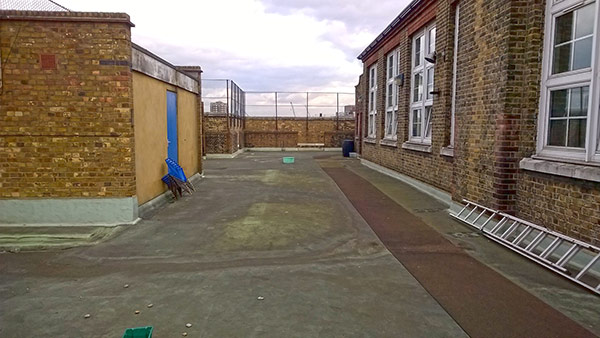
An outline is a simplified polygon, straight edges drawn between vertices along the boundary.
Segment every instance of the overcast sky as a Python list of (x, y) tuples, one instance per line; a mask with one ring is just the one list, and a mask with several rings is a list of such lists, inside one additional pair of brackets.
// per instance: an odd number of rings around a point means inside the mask
[(267, 91), (331, 91), (354, 92), (354, 88), (362, 71), (361, 64), (356, 57), (401, 11), (411, 0), (381, 0), (375, 4), (362, 0), (208, 0), (191, 1), (116, 0), (56, 0), (62, 5), (76, 11), (127, 12), (136, 26), (132, 30), (133, 41), (177, 65), (200, 65), (204, 69), (204, 78), (227, 78), (236, 81), (244, 90)]

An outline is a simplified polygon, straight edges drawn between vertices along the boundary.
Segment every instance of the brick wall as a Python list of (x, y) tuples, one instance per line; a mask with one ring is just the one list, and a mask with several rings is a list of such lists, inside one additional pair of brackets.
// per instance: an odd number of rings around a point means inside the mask
[[(417, 179), (449, 192), (453, 190), (453, 159), (445, 156), (440, 155), (440, 148), (448, 145), (449, 131), (446, 127), (449, 123), (449, 99), (442, 97), (450, 94), (448, 77), (451, 77), (452, 59), (439, 57), (435, 67), (435, 86), (442, 94), (435, 99), (433, 117), (432, 152), (424, 152), (406, 149), (402, 148), (403, 143), (408, 140), (409, 130), (409, 115), (411, 79), (411, 59), (412, 37), (408, 32), (422, 27), (403, 26), (391, 37), (383, 43), (382, 47), (373, 53), (364, 64), (363, 83), (359, 83), (358, 89), (362, 90), (361, 96), (363, 100), (357, 103), (357, 109), (364, 111), (363, 126), (367, 130), (368, 75), (367, 71), (373, 64), (377, 63), (377, 116), (376, 120), (377, 134), (376, 140), (362, 143), (362, 157), (369, 160)], [(383, 142), (385, 121), (386, 55), (397, 48), (400, 50), (400, 67), (399, 72), (405, 74), (404, 85), (399, 88), (397, 126), (397, 142)], [(431, 17), (431, 11), (437, 9), (438, 17), (446, 19), (436, 22), (437, 27), (436, 50), (441, 51), (447, 49), (446, 54), (451, 53), (452, 35), (447, 39), (448, 32), (452, 32), (452, 27), (448, 25), (449, 6), (444, 3), (429, 2), (420, 10), (420, 14), (412, 17), (414, 20), (421, 21), (425, 25), (431, 22), (430, 20), (420, 20), (420, 16)]]
[(246, 139), (247, 147), (296, 147), (298, 143), (323, 143), (327, 147), (341, 147), (341, 144), (344, 139), (354, 139), (354, 131), (355, 123), (354, 119), (341, 118), (337, 121), (336, 118), (309, 118), (307, 123), (307, 118), (278, 118), (276, 127), (275, 118), (267, 117), (251, 117), (246, 119), (245, 125)]
[(244, 147), (245, 141), (244, 130), (242, 120), (228, 118), (224, 115), (205, 115), (204, 119), (205, 149), (207, 154), (231, 154)]
[(245, 140), (246, 146), (250, 148), (259, 147), (296, 147), (298, 142), (298, 132), (294, 131), (245, 131)]
[[(515, 213), (519, 216), (542, 224), (552, 229), (597, 245), (600, 241), (600, 185), (594, 182), (532, 172), (519, 169), (513, 177), (516, 193), (514, 197)], [(514, 121), (513, 128), (518, 135), (518, 148), (513, 151), (517, 161), (535, 154), (537, 134), (537, 122), (540, 87), (542, 50), (544, 27), (544, 5), (542, 1), (526, 2), (517, 2), (513, 16), (514, 24), (522, 29), (512, 29), (519, 33), (520, 37), (515, 37), (513, 47), (515, 54), (510, 60), (514, 66), (514, 87), (508, 89), (511, 111), (518, 120)]]
[[(127, 14), (22, 12), (0, 11), (0, 47), (3, 63), (2, 86), (0, 97), (0, 198), (66, 197), (126, 197), (135, 195), (134, 141), (132, 123), (132, 90), (130, 24)], [(42, 69), (42, 58), (47, 69)]]
[[(364, 113), (361, 123), (366, 127), (368, 89), (366, 84), (369, 66), (378, 63), (378, 94), (377, 139), (370, 142), (363, 142), (362, 157), (447, 191), (458, 201), (464, 198), (507, 212), (591, 243), (600, 242), (600, 187), (597, 183), (528, 171), (519, 169), (519, 160), (535, 154), (540, 85), (545, 1), (459, 0), (423, 1), (406, 19), (400, 24), (371, 51), (363, 57), (364, 68), (361, 80), (357, 86), (357, 110)], [(433, 114), (433, 129), (431, 153), (403, 149), (402, 144), (408, 140), (408, 120), (411, 73), (410, 64), (411, 39), (410, 32), (429, 21), (421, 19), (429, 14), (429, 8), (435, 8), (435, 19), (437, 30), (436, 49), (438, 53), (435, 76), (435, 88), (442, 93), (434, 99)], [(400, 49), (401, 67), (400, 72), (405, 74), (405, 85), (400, 87), (397, 144), (383, 142), (385, 79), (385, 55), (399, 45)], [(455, 137), (454, 156), (441, 155), (441, 149), (449, 144), (451, 101), (455, 3), (460, 3), (459, 47), (458, 52)]]
[(506, 157), (506, 166), (510, 160), (510, 143), (497, 121), (504, 120), (506, 97), (508, 62), (509, 30), (511, 2), (501, 1), (463, 1), (460, 10), (461, 16), (458, 61), (456, 110), (457, 126), (456, 134), (457, 164), (456, 169), (457, 193), (455, 197), (479, 201), (490, 207), (511, 211), (503, 199), (506, 195), (502, 184), (510, 185), (509, 167), (505, 169), (502, 157)]

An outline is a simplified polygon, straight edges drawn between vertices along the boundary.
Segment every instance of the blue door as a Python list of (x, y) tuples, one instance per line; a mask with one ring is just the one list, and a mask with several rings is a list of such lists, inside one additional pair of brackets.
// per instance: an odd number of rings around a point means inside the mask
[(167, 91), (167, 129), (168, 151), (168, 157), (178, 162), (178, 149), (177, 126), (177, 95), (175, 92)]

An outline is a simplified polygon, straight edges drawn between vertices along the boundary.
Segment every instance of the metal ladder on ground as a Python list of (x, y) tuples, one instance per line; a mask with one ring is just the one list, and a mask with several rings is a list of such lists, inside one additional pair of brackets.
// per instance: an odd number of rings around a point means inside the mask
[(457, 214), (450, 212), (451, 216), (481, 231), (484, 236), (550, 269), (568, 279), (600, 295), (600, 248), (515, 217), (483, 206), (467, 200), (462, 200), (466, 205)]

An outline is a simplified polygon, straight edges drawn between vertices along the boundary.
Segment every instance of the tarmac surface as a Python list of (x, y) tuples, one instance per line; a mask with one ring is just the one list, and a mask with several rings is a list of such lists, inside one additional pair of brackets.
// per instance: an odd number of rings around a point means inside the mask
[[(197, 192), (159, 210), (150, 218), (118, 231), (95, 245), (67, 249), (0, 254), (0, 337), (121, 337), (127, 327), (154, 326), (154, 337), (180, 337), (185, 331), (188, 337), (440, 337), (483, 336), (471, 327), (497, 327), (485, 336), (515, 336), (515, 330), (487, 324), (488, 318), (473, 311), (473, 303), (486, 304), (486, 297), (450, 306), (444, 298), (455, 289), (444, 280), (446, 272), (429, 271), (425, 279), (414, 271), (423, 255), (416, 254), (412, 265), (401, 261), (385, 238), (355, 207), (325, 170), (344, 169), (367, 183), (372, 194), (385, 197), (388, 209), (403, 210), (406, 224), (447, 242), (446, 249), (458, 252), (473, 264), (478, 264), (503, 285), (510, 285), (519, 297), (506, 297), (536, 303), (526, 321), (564, 326), (575, 334), (600, 335), (600, 298), (480, 236), (448, 216), (445, 205), (407, 185), (362, 166), (358, 160), (307, 152), (289, 153), (243, 153), (236, 159), (205, 160), (205, 178), (195, 187)], [(473, 297), (465, 286), (455, 285), (457, 299)], [(295, 156), (295, 164), (282, 164), (282, 156)], [(507, 310), (487, 306), (487, 312), (496, 313)], [(435, 285), (446, 286), (443, 294), (434, 292)]]

